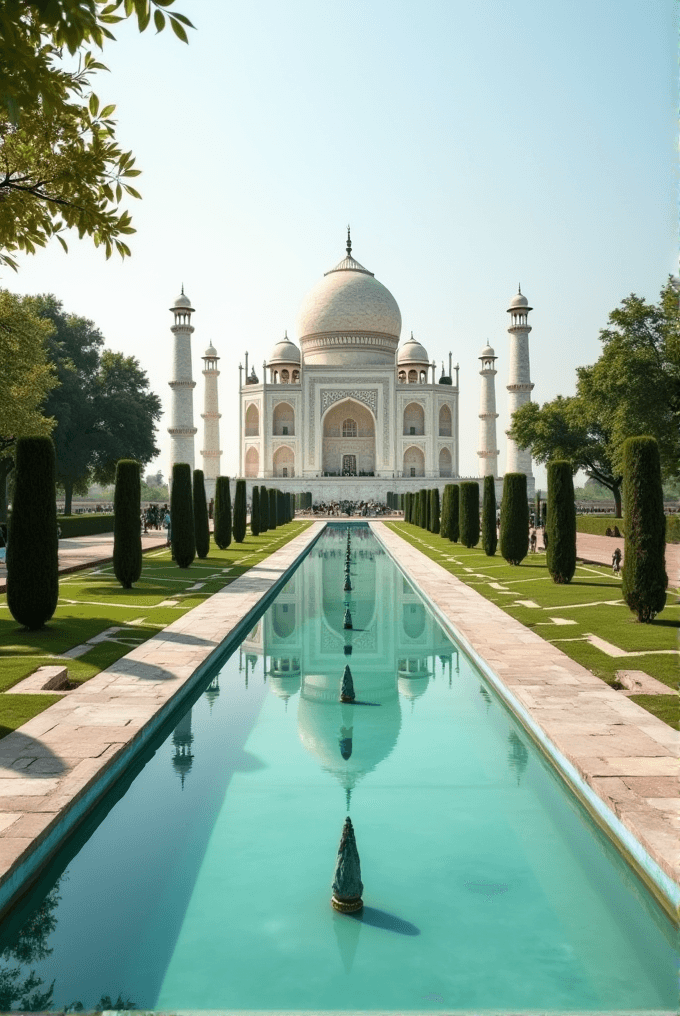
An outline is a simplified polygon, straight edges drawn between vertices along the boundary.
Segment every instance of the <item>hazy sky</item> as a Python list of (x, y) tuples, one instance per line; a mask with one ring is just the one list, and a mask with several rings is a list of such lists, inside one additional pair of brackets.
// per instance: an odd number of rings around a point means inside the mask
[[(103, 56), (112, 73), (101, 75), (96, 88), (102, 102), (116, 102), (120, 141), (136, 153), (143, 201), (129, 201), (137, 233), (128, 239), (134, 255), (122, 264), (74, 236), (67, 256), (56, 242), (1, 277), (0, 284), (21, 293), (53, 292), (66, 309), (95, 320), (110, 347), (138, 357), (167, 410), (170, 398), (171, 306), (183, 282), (195, 308), (194, 360), (197, 467), (201, 465), (202, 353), (212, 339), (220, 355), (221, 473), (234, 475), (238, 467), (237, 369), (246, 348), (258, 369), (286, 328), (294, 338), (297, 310), (306, 291), (343, 256), (346, 224), (351, 223), (355, 257), (392, 291), (402, 312), (404, 340), (411, 330), (439, 363), (451, 350), (460, 367), (461, 474), (477, 476), (479, 354), (488, 339), (497, 351), (500, 471), (505, 461), (508, 302), (520, 283), (532, 306), (531, 367), (536, 402), (574, 391), (575, 367), (596, 360), (607, 315), (631, 291), (654, 301), (669, 272), (676, 270), (676, 9), (672, 0), (491, 0), (363, 0), (261, 0), (257, 4), (215, 0), (176, 0), (197, 27), (186, 47), (170, 33), (138, 35), (131, 25), (120, 26)], [(159, 433), (159, 467), (167, 474), (169, 442), (164, 418)]]

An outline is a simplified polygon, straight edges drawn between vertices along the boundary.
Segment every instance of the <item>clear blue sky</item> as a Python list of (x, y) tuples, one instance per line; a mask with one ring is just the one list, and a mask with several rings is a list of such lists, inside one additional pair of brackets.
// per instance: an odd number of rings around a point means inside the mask
[[(139, 35), (127, 24), (104, 52), (111, 74), (101, 75), (96, 89), (102, 101), (116, 102), (120, 140), (136, 153), (143, 202), (129, 202), (138, 233), (129, 238), (134, 256), (122, 264), (74, 237), (66, 256), (56, 244), (21, 263), (20, 274), (7, 273), (0, 282), (18, 292), (55, 292), (67, 309), (95, 320), (110, 347), (138, 357), (167, 409), (170, 399), (171, 305), (183, 281), (196, 309), (194, 342), (195, 416), (200, 426), (202, 384), (200, 355), (212, 339), (221, 357), (222, 473), (237, 472), (237, 366), (247, 348), (258, 367), (287, 327), (291, 335), (303, 295), (343, 254), (346, 223), (351, 222), (355, 256), (392, 291), (402, 311), (404, 339), (412, 331), (438, 362), (451, 350), (461, 369), (461, 473), (477, 475), (479, 353), (488, 339), (497, 350), (500, 468), (505, 461), (508, 302), (520, 282), (531, 303), (533, 399), (542, 402), (574, 390), (575, 368), (599, 356), (598, 333), (609, 313), (631, 291), (654, 301), (669, 272), (676, 272), (677, 108), (677, 9), (672, 0), (517, 0), (513, 2), (368, 0), (262, 0), (257, 4), (215, 0), (176, 0), (197, 27), (186, 47), (169, 32)], [(168, 472), (167, 418), (160, 428), (160, 468)]]

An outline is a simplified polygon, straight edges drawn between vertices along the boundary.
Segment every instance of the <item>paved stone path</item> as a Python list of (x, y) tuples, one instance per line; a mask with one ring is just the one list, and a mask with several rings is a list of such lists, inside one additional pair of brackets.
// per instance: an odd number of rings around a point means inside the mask
[(4, 907), (27, 878), (39, 869), (46, 852), (54, 850), (77, 820), (79, 807), (89, 807), (101, 794), (106, 781), (113, 778), (157, 728), (159, 717), (168, 715), (198, 667), (207, 661), (244, 617), (248, 615), (317, 536), (326, 523), (318, 522), (163, 630), (0, 741), (0, 908)]
[[(59, 540), (59, 573), (65, 573), (75, 571), (99, 564), (106, 564), (112, 560), (113, 550), (113, 533), (68, 538)], [(167, 541), (167, 533), (163, 530), (157, 531), (153, 530), (148, 533), (142, 535), (142, 552), (164, 547)], [(0, 565), (0, 593), (6, 589), (6, 567), (3, 561)]]
[(584, 780), (633, 835), (668, 877), (680, 885), (678, 847), (680, 828), (680, 801), (677, 784), (680, 735), (659, 719), (607, 685), (584, 668), (434, 562), (381, 523), (371, 523), (375, 532), (419, 587), (462, 636), (465, 642), (479, 655)]
[[(577, 533), (577, 556), (582, 560), (611, 566), (613, 553), (616, 547), (620, 548), (623, 561), (624, 547), (624, 539)], [(666, 544), (666, 568), (670, 585), (676, 588), (680, 585), (680, 544)], [(539, 536), (539, 545), (542, 545), (542, 537)]]

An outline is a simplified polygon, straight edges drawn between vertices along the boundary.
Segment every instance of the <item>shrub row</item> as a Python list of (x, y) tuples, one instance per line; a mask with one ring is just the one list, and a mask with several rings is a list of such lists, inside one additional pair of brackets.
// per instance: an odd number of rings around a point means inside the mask
[(113, 532), (114, 528), (114, 513), (109, 514), (102, 514), (57, 516), (62, 538), (67, 538)]
[[(617, 526), (622, 535), (625, 536), (625, 521), (620, 517), (610, 516), (576, 515), (576, 522), (577, 532), (605, 536), (607, 528), (613, 529)], [(675, 544), (680, 543), (680, 515), (666, 516), (666, 542)]]

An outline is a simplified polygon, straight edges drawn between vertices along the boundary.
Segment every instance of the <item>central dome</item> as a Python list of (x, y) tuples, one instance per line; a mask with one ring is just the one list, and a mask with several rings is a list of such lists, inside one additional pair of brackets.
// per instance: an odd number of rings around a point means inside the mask
[(300, 309), (297, 322), (297, 331), (304, 361), (309, 364), (337, 366), (393, 364), (401, 330), (401, 315), (394, 297), (368, 270), (351, 257), (351, 245), (348, 241), (348, 255), (321, 279), (305, 298)]

